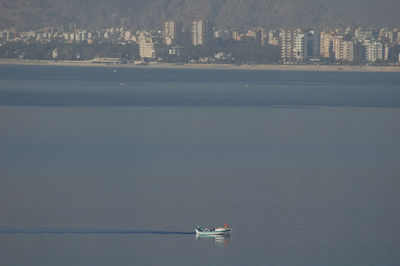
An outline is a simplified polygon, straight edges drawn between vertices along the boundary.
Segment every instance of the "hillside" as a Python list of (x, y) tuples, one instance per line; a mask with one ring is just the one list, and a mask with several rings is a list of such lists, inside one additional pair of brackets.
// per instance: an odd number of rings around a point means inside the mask
[(160, 28), (164, 20), (171, 19), (178, 19), (183, 21), (185, 26), (189, 26), (191, 21), (195, 18), (204, 18), (214, 20), (217, 27), (231, 29), (243, 29), (256, 26), (261, 26), (268, 28), (303, 26), (308, 26), (316, 28), (329, 27), (339, 27), (352, 26), (353, 22), (348, 18), (331, 12), (321, 5), (309, 0), (146, 0), (88, 0), (84, 1), (73, 0), (0, 0), (0, 28), (15, 27), (21, 29), (27, 29), (57, 25), (65, 25), (69, 23), (75, 23), (82, 27), (93, 29), (115, 26), (125, 26), (138, 28), (155, 29)]

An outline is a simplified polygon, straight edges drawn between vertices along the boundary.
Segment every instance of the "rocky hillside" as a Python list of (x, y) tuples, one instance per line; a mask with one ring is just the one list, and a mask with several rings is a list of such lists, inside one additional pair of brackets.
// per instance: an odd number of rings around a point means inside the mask
[(217, 27), (231, 29), (243, 29), (256, 26), (261, 26), (268, 28), (303, 26), (308, 26), (316, 28), (329, 27), (339, 27), (352, 26), (353, 22), (348, 18), (331, 12), (321, 5), (309, 0), (114, 0), (110, 1), (104, 0), (0, 0), (0, 28), (16, 27), (20, 29), (36, 28), (45, 26), (62, 25), (74, 23), (82, 27), (94, 29), (120, 25), (138, 28), (156, 29), (161, 27), (164, 20), (171, 19), (178, 19), (183, 21), (187, 27), (194, 18), (204, 18), (214, 20)]

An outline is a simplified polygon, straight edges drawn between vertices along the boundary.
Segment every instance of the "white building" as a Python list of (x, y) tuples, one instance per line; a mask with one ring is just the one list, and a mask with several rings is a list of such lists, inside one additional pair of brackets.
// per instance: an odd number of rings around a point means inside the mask
[(169, 20), (164, 23), (163, 36), (164, 43), (167, 45), (173, 45), (178, 44), (181, 42), (182, 34), (182, 23), (179, 21)]
[(365, 42), (364, 44), (366, 51), (366, 61), (369, 62), (375, 62), (379, 60), (383, 60), (384, 46), (381, 42), (373, 41), (369, 41), (371, 42)]
[(295, 30), (289, 29), (290, 30), (282, 29), (280, 33), (281, 53), (281, 59), (284, 61), (291, 61), (295, 58), (294, 49)]
[(194, 20), (192, 24), (192, 44), (195, 46), (208, 46), (212, 44), (213, 36), (212, 24), (210, 21), (206, 20)]
[(302, 60), (306, 59), (308, 54), (307, 51), (308, 37), (306, 34), (302, 33), (299, 33), (294, 36), (294, 48), (293, 46), (294, 58), (296, 58), (298, 60)]
[(332, 58), (333, 56), (333, 36), (332, 32), (321, 32), (320, 35), (320, 56), (326, 58)]
[(156, 53), (154, 43), (151, 38), (145, 38), (143, 35), (143, 38), (140, 38), (139, 43), (139, 53), (141, 58), (144, 59), (155, 59), (156, 57)]
[(353, 41), (344, 41), (343, 44), (343, 58), (341, 58), (345, 61), (352, 62), (354, 61), (354, 47), (355, 45)]
[(305, 32), (300, 29), (290, 29), (288, 30), (282, 29), (280, 34), (281, 52), (281, 56), (282, 60), (286, 62), (290, 62), (294, 60), (307, 60), (314, 57), (314, 50), (316, 45), (319, 45), (319, 36), (311, 31), (305, 31)]
[(343, 60), (343, 49), (344, 36), (342, 35), (333, 35), (332, 38), (332, 42), (333, 48), (332, 50), (334, 55), (334, 59), (337, 61), (338, 60)]

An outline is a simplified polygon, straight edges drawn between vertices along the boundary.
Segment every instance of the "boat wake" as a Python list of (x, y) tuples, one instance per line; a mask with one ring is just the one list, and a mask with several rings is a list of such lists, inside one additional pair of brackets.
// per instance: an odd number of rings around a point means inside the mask
[(147, 230), (113, 229), (97, 229), (65, 228), (11, 228), (9, 227), (5, 228), (0, 227), (0, 234), (94, 234), (129, 234), (136, 235), (134, 234), (147, 235), (193, 235), (196, 233), (194, 232), (171, 231), (157, 230)]

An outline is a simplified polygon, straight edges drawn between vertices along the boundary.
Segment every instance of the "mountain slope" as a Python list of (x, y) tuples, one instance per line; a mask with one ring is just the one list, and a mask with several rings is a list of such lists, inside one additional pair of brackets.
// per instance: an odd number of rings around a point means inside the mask
[(69, 23), (75, 23), (82, 27), (89, 28), (102, 28), (120, 25), (139, 28), (156, 29), (160, 28), (164, 20), (171, 19), (178, 19), (183, 21), (185, 26), (189, 26), (190, 22), (196, 18), (202, 18), (214, 20), (217, 27), (231, 29), (245, 29), (250, 27), (261, 26), (267, 28), (302, 26), (308, 26), (316, 28), (329, 27), (339, 27), (352, 26), (353, 22), (348, 18), (331, 12), (324, 7), (310, 0), (116, 0), (110, 1), (102, 0), (0, 0), (0, 28), (13, 27), (28, 29), (56, 25), (65, 25)]

